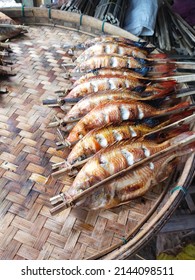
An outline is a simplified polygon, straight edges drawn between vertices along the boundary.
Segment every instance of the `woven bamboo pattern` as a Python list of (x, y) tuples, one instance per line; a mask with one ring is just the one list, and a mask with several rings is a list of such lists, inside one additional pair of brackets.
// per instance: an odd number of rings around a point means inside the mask
[(106, 32), (110, 34), (119, 35), (136, 40), (140, 39), (117, 27), (86, 16), (81, 17), (77, 14), (59, 11), (35, 8), (22, 10), (14, 8), (2, 10), (8, 15), (22, 23), (31, 24), (27, 34), (12, 40), (14, 67), (15, 75), (0, 84), (9, 88), (9, 94), (0, 97), (0, 189), (0, 259), (28, 259), (32, 260), (41, 259), (124, 259), (138, 251), (164, 224), (174, 211), (185, 194), (179, 189), (169, 192), (177, 185), (187, 189), (193, 177), (194, 171), (194, 158), (192, 154), (187, 161), (184, 157), (173, 176), (167, 183), (156, 187), (143, 197), (111, 210), (88, 211), (82, 208), (74, 209), (69, 208), (53, 216), (49, 213), (52, 207), (49, 198), (66, 190), (71, 183), (72, 179), (67, 177), (61, 178), (57, 181), (53, 179), (47, 182), (47, 178), (51, 173), (52, 164), (60, 162), (65, 158), (65, 151), (61, 150), (57, 151), (55, 143), (59, 140), (55, 129), (47, 127), (55, 115), (61, 117), (60, 109), (43, 106), (42, 101), (49, 97), (56, 98), (55, 92), (70, 86), (69, 81), (64, 79), (65, 71), (61, 65), (68, 60), (62, 45), (72, 45), (83, 42), (89, 37)]
[(66, 43), (76, 43), (85, 41), (89, 36), (72, 31), (51, 27), (30, 27), (28, 33), (12, 41), (12, 48), (15, 55), (14, 60), (14, 70), (16, 75), (3, 82), (9, 90), (9, 94), (1, 97), (0, 128), (0, 251), (0, 259), (86, 259), (109, 247), (119, 243), (123, 244), (126, 238), (145, 216), (156, 202), (161, 192), (160, 187), (149, 193), (143, 198), (135, 200), (125, 205), (111, 210), (102, 211), (88, 211), (84, 209), (67, 209), (56, 215), (51, 216), (50, 211), (51, 205), (49, 201), (50, 197), (65, 189), (64, 183), (68, 184), (67, 178), (45, 184), (46, 178), (51, 172), (51, 164), (62, 161), (64, 154), (63, 150), (57, 152), (55, 144), (57, 140), (56, 129), (47, 128), (47, 125), (58, 111), (42, 105), (42, 101), (50, 96), (55, 97), (54, 91), (66, 88), (70, 83), (63, 78), (64, 70), (61, 65), (66, 58), (62, 45)]

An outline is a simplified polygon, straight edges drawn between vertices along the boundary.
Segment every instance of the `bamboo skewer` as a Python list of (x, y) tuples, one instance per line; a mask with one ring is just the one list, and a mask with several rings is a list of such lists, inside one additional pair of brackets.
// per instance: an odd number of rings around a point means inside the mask
[(5, 49), (10, 49), (10, 45), (7, 43), (0, 42), (0, 47), (3, 47)]
[(0, 28), (8, 28), (17, 29), (21, 29), (25, 31), (29, 28), (27, 26), (19, 25), (4, 23), (0, 23)]
[(4, 75), (15, 75), (15, 73), (13, 72), (11, 67), (9, 66), (4, 66), (0, 65), (0, 73)]
[(195, 74), (185, 74), (187, 75), (182, 75), (178, 76), (180, 75), (176, 76), (178, 75), (168, 77), (164, 77), (158, 78), (158, 79), (163, 81), (174, 80), (179, 83), (181, 83), (190, 82), (195, 80)]
[(7, 88), (4, 88), (0, 87), (0, 94), (4, 94), (8, 93), (8, 92)]

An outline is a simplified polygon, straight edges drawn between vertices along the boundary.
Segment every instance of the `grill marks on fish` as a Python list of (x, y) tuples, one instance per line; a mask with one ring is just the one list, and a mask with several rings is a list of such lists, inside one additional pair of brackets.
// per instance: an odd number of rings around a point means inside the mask
[(102, 68), (115, 68), (120, 69), (124, 68), (131, 69), (141, 69), (145, 65), (144, 61), (139, 61), (137, 58), (125, 56), (122, 56), (118, 54), (105, 54), (107, 55), (103, 54), (101, 55), (97, 55), (93, 57), (91, 57), (85, 61), (82, 62), (73, 69), (73, 72), (86, 72), (97, 69)]
[(128, 123), (122, 123), (118, 125), (112, 125), (98, 129), (94, 129), (84, 136), (80, 141), (75, 144), (67, 158), (68, 164), (73, 164), (83, 159), (88, 158), (97, 153), (101, 149), (109, 146), (116, 142), (127, 139), (130, 141), (133, 139), (140, 137), (146, 133), (153, 131), (153, 129), (145, 125), (135, 125)]
[(75, 62), (78, 63), (80, 63), (88, 59), (93, 56), (97, 55), (108, 54), (116, 54), (124, 56), (131, 56), (140, 58), (145, 59), (147, 58), (147, 51), (134, 46), (128, 46), (122, 43), (108, 42), (102, 42), (98, 43), (94, 44), (96, 45), (91, 46), (87, 49), (77, 58)]
[[(171, 141), (166, 141), (160, 144), (156, 144), (155, 142), (151, 141), (141, 141), (133, 142), (129, 144), (129, 141), (122, 141), (112, 146), (101, 150), (88, 161), (82, 168), (79, 172), (74, 181), (72, 185), (70, 190), (77, 190), (81, 189), (83, 190), (123, 170), (141, 160), (170, 146)], [(152, 171), (154, 169), (148, 168)]]
[(128, 76), (140, 79), (147, 79), (142, 77), (144, 76), (140, 75), (140, 74), (128, 69), (119, 69), (101, 68), (103, 69), (98, 69), (94, 71), (93, 71), (81, 76), (78, 80), (76, 80), (71, 88), (73, 88), (77, 85), (87, 81), (92, 78), (100, 76), (104, 76), (108, 75), (117, 76), (117, 75), (122, 76)]
[(152, 50), (153, 52), (154, 48), (146, 47), (147, 43), (148, 42), (137, 42), (130, 39), (119, 36), (104, 35), (102, 36), (96, 37), (92, 39), (90, 39), (72, 48), (77, 49), (85, 49), (90, 47), (94, 45), (94, 44), (101, 43), (120, 43), (124, 44), (128, 46), (132, 46), (139, 47), (142, 51), (142, 49), (146, 51), (147, 51), (148, 55)]
[(121, 152), (125, 158), (128, 164), (128, 166), (129, 166), (133, 165), (134, 161), (134, 158), (133, 153), (129, 152), (128, 149), (122, 149)]
[(128, 172), (122, 176), (109, 182), (104, 184), (105, 185), (99, 188), (86, 198), (82, 205), (83, 206), (92, 209), (97, 209), (102, 208), (106, 209), (121, 205), (129, 201), (130, 200), (143, 195), (158, 182), (164, 181), (171, 173), (174, 169), (175, 161), (172, 161), (175, 156), (170, 155), (158, 160), (156, 160), (148, 164), (149, 165), (139, 167), (132, 171)]
[(101, 91), (117, 89), (122, 88), (127, 88), (130, 90), (132, 90), (139, 86), (144, 86), (143, 82), (136, 78), (128, 76), (116, 75), (117, 76), (107, 75), (103, 75), (105, 76), (92, 77), (87, 81), (78, 85), (71, 90), (67, 95), (66, 98), (74, 98), (83, 97), (92, 93)]
[(103, 136), (105, 135), (97, 134), (95, 137), (97, 141), (100, 145), (102, 148), (109, 146), (108, 145), (107, 139)]
[(69, 134), (67, 141), (72, 142), (79, 140), (79, 134), (83, 136), (92, 129), (100, 127), (108, 124), (115, 123), (119, 123), (125, 120), (132, 120), (139, 119), (140, 115), (138, 112), (138, 108), (144, 112), (144, 117), (148, 117), (156, 114), (156, 109), (148, 105), (137, 102), (131, 101), (113, 101), (96, 107), (90, 112), (86, 115), (77, 123)]

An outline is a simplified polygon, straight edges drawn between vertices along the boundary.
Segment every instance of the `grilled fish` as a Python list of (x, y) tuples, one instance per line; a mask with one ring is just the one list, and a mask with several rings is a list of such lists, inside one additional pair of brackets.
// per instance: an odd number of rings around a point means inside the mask
[(141, 69), (146, 65), (146, 61), (143, 59), (133, 58), (135, 57), (121, 56), (116, 54), (112, 55), (104, 54), (102, 55), (97, 55), (93, 57), (91, 57), (85, 61), (84, 61), (78, 65), (73, 69), (73, 72), (88, 72), (96, 69), (103, 68), (115, 68), (120, 69), (124, 68), (131, 69)]
[[(142, 160), (169, 147), (178, 143), (182, 140), (186, 139), (190, 132), (186, 132), (179, 135), (161, 143), (157, 144), (153, 141), (143, 141), (145, 140), (138, 141), (138, 140), (129, 144), (128, 141), (123, 141), (105, 149), (101, 150), (86, 163), (79, 172), (73, 182), (69, 190), (68, 189), (68, 194), (72, 197), (96, 184), (117, 173), (128, 168), (129, 167)], [(151, 170), (155, 171), (154, 170), (154, 166), (150, 162)], [(139, 180), (139, 177), (136, 179)]]
[[(108, 90), (96, 93), (93, 93), (83, 98), (73, 106), (65, 116), (63, 119), (64, 124), (70, 120), (79, 119), (84, 116), (94, 108), (99, 105), (112, 100), (124, 100), (131, 99), (131, 95), (132, 97), (132, 99), (136, 99), (136, 93), (132, 93), (132, 96), (131, 93), (132, 92), (128, 90), (124, 90), (118, 89), (120, 90)], [(65, 112), (66, 110), (66, 104), (62, 106), (61, 107)]]
[[(156, 158), (151, 161), (144, 164), (140, 165), (133, 169), (125, 171), (122, 177), (120, 174), (111, 179), (107, 182), (105, 182), (97, 188), (93, 190), (93, 192), (89, 193), (88, 197), (84, 198), (77, 202), (76, 206), (83, 206), (92, 209), (106, 208), (110, 208), (115, 207), (128, 202), (130, 200), (143, 195), (152, 187), (168, 178), (175, 168), (177, 164), (178, 157), (194, 152), (195, 148), (195, 142), (190, 143), (192, 144), (183, 147), (160, 158), (161, 159)], [(88, 181), (83, 181), (83, 185), (78, 182), (75, 177), (75, 182), (70, 188), (65, 196), (65, 197), (70, 198), (75, 196), (82, 192), (86, 189), (90, 188), (92, 180), (96, 181), (99, 179), (93, 178), (89, 178), (89, 173), (87, 173), (86, 180)], [(185, 139), (189, 136), (195, 134), (192, 132), (186, 132), (168, 141), (170, 143), (167, 145), (179, 145), (180, 141)], [(112, 170), (112, 163), (109, 158), (111, 166), (109, 166), (109, 163), (104, 162), (101, 167), (105, 168), (106, 172)], [(98, 172), (98, 176), (103, 177), (105, 173), (102, 170)], [(115, 164), (119, 166), (119, 162), (115, 161)], [(166, 141), (164, 144), (168, 142)]]
[[(140, 42), (134, 41), (130, 39), (119, 36), (104, 35), (102, 36), (96, 37), (92, 39), (89, 39), (83, 43), (81, 43), (77, 45), (72, 47), (74, 49), (85, 49), (99, 42), (117, 42), (132, 46), (135, 46), (141, 48), (146, 49), (148, 53), (149, 53), (155, 49), (154, 47), (150, 48), (145, 46), (149, 43), (142, 41), (144, 42)], [(69, 48), (71, 47), (69, 46), (68, 46)]]
[(189, 102), (184, 102), (174, 106), (171, 108), (158, 110), (151, 106), (140, 102), (132, 101), (125, 101), (121, 100), (119, 101), (113, 101), (105, 103), (96, 107), (79, 121), (70, 132), (67, 138), (68, 142), (72, 143), (79, 140), (91, 130), (95, 128), (99, 128), (109, 124), (113, 124), (120, 123), (126, 120), (132, 121), (133, 120), (140, 120), (144, 118), (155, 116), (159, 116), (166, 113), (170, 113), (180, 109), (184, 110), (190, 106)]
[(145, 124), (140, 124), (136, 125), (131, 122), (123, 122), (117, 125), (111, 125), (101, 128), (93, 130), (86, 134), (82, 139), (78, 141), (72, 149), (67, 158), (67, 164), (71, 165), (84, 160), (92, 156), (98, 152), (98, 151), (115, 143), (124, 140), (128, 140), (129, 141), (140, 138), (140, 137), (149, 132), (151, 132), (164, 125), (169, 122), (165, 122), (159, 125), (152, 127), (152, 128)]
[(174, 92), (172, 87), (164, 89), (157, 88), (151, 87), (153, 86), (148, 86), (143, 92), (139, 93), (135, 91), (131, 91), (127, 89), (123, 89), (111, 90), (100, 91), (97, 93), (93, 93), (88, 95), (83, 98), (82, 98), (77, 102), (78, 99), (71, 99), (71, 101), (75, 101), (76, 102), (72, 102), (73, 107), (70, 107), (69, 99), (68, 98), (68, 102), (66, 98), (60, 101), (63, 105), (60, 106), (63, 111), (67, 113), (63, 119), (62, 123), (64, 124), (69, 122), (73, 120), (78, 120), (89, 112), (97, 106), (106, 102), (114, 100), (130, 100), (143, 101), (156, 100), (156, 99), (169, 96), (169, 92), (170, 93)]
[(126, 76), (122, 76), (116, 75), (118, 76), (108, 75), (104, 75), (102, 76), (92, 77), (90, 78), (85, 82), (74, 87), (66, 96), (66, 98), (74, 98), (83, 97), (92, 93), (101, 91), (106, 90), (112, 90), (120, 88), (127, 88), (130, 90), (137, 90), (137, 87), (139, 91), (144, 89), (145, 87), (144, 83), (138, 79), (133, 77)]
[(74, 75), (72, 79), (74, 82), (72, 86), (71, 85), (71, 89), (78, 85), (84, 83), (82, 82), (87, 82), (89, 78), (93, 78), (94, 77), (107, 75), (118, 76), (116, 75), (123, 76), (130, 76), (139, 79), (143, 79), (147, 80), (147, 78), (142, 76), (142, 75), (134, 71), (127, 69), (117, 69), (107, 68), (103, 68), (101, 69), (97, 69), (88, 73), (87, 73), (83, 75), (78, 79), (74, 81), (74, 77)]
[(174, 155), (167, 156), (159, 160), (155, 160), (147, 165), (142, 167), (138, 167), (133, 171), (129, 172), (121, 177), (114, 180), (97, 189), (87, 197), (79, 202), (76, 206), (81, 206), (90, 209), (96, 210), (101, 208), (106, 209), (112, 208), (128, 202), (132, 199), (142, 196), (153, 187), (157, 184), (163, 181), (169, 177), (174, 170), (176, 165), (178, 164), (178, 160), (174, 160), (177, 154), (172, 154)]
[(83, 62), (91, 57), (104, 54), (104, 55), (109, 54), (116, 54), (124, 56), (131, 56), (139, 58), (147, 59), (147, 55), (148, 53), (146, 49), (141, 49), (138, 47), (127, 45), (126, 45), (122, 43), (100, 42), (101, 43), (97, 43), (86, 49), (75, 61), (76, 64), (78, 64)]

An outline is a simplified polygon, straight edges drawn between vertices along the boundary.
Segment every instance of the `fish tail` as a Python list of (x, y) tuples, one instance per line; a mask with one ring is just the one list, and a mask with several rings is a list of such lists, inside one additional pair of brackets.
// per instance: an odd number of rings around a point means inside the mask
[(168, 57), (168, 55), (164, 53), (159, 53), (155, 54), (152, 54), (148, 55), (148, 58), (153, 59), (161, 59), (159, 60), (163, 59), (167, 59)]
[(163, 115), (178, 114), (182, 112), (183, 110), (191, 108), (190, 107), (190, 102), (186, 102), (188, 101), (184, 102), (183, 102), (176, 105), (167, 109), (163, 109), (158, 111), (157, 115)]
[[(185, 124), (181, 126), (176, 128), (170, 129), (172, 130), (165, 131), (161, 133), (159, 133), (159, 137), (161, 138), (165, 138), (166, 140), (172, 138), (173, 140), (174, 138), (176, 142), (177, 141), (179, 140), (179, 136), (183, 134), (187, 135), (187, 132), (189, 132), (190, 125), (189, 124)], [(183, 139), (182, 137), (181, 141)]]
[(156, 84), (156, 87), (163, 89), (168, 88), (174, 88), (177, 84), (178, 83), (174, 80), (170, 80), (168, 81), (160, 81), (160, 82)]
[(154, 65), (150, 68), (150, 73), (154, 73), (156, 75), (169, 75), (173, 74), (176, 69), (176, 65), (173, 63), (164, 63), (160, 64), (156, 64)]
[(63, 101), (64, 103), (62, 104), (69, 103), (76, 103), (82, 99), (82, 97), (77, 97), (75, 98), (64, 98)]
[(181, 112), (178, 113), (173, 115), (169, 121), (171, 122), (169, 123), (173, 123), (189, 116), (193, 114), (194, 110), (194, 109), (190, 110), (189, 110)]
[(159, 97), (157, 98), (163, 97), (172, 92), (176, 90), (176, 87), (177, 83), (173, 80), (174, 81), (170, 81), (160, 82), (156, 84), (154, 84), (154, 86), (151, 84), (149, 84), (146, 88), (144, 93), (148, 96), (149, 95), (154, 95), (154, 92), (156, 92), (155, 95)]

